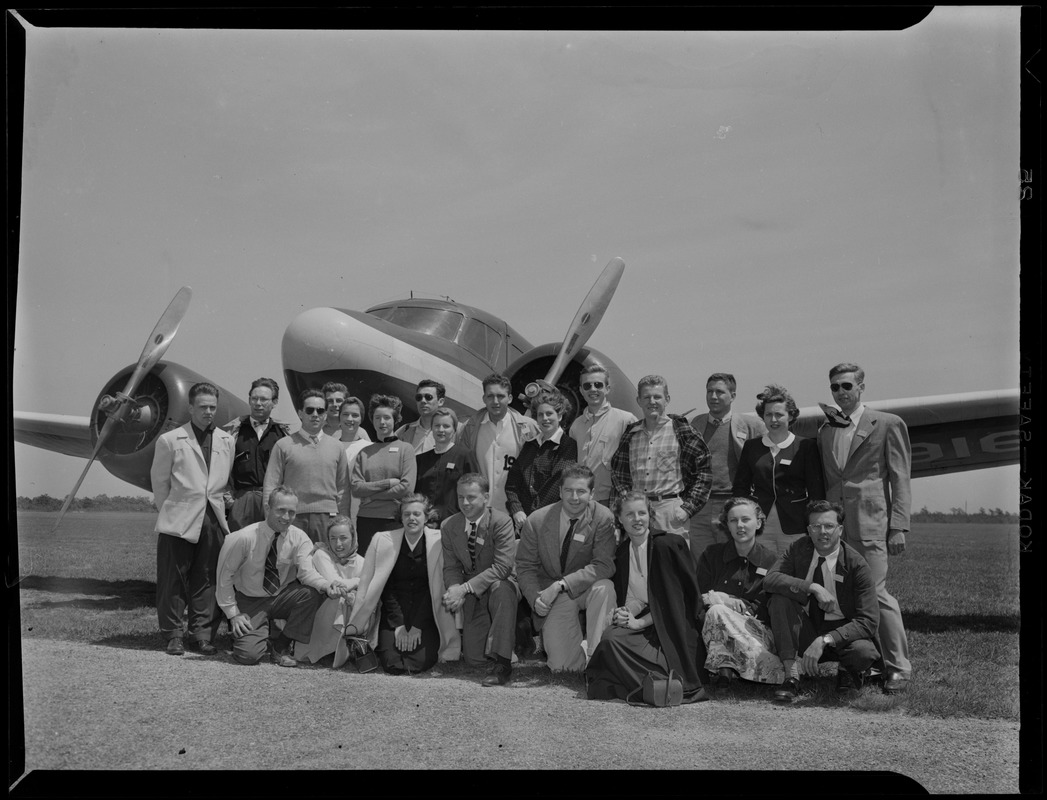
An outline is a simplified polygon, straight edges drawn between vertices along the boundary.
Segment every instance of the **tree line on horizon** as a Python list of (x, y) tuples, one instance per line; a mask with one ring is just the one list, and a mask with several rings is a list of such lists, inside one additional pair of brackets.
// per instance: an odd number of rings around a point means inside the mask
[[(950, 508), (948, 512), (930, 510), (925, 506), (918, 511), (911, 513), (912, 522), (931, 523), (960, 523), (1017, 524), (1019, 520), (1019, 514), (1005, 511), (998, 507), (993, 509), (979, 508), (977, 512), (969, 513), (962, 508), (956, 507)], [(96, 512), (156, 512), (151, 496), (110, 496), (105, 493), (91, 497), (75, 498), (69, 511)], [(59, 511), (65, 498), (55, 498), (45, 493), (32, 498), (20, 496), (16, 497), (16, 508), (20, 511)]]

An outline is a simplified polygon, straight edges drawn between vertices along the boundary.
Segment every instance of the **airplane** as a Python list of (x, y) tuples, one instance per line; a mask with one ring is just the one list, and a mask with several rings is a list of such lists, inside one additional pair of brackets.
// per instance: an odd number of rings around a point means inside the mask
[[(403, 422), (418, 418), (410, 400), (420, 379), (431, 378), (446, 385), (446, 404), (461, 416), (477, 411), (484, 377), (499, 372), (511, 379), (514, 407), (521, 411), (543, 387), (556, 386), (571, 399), (576, 413), (584, 407), (577, 383), (582, 366), (597, 361), (606, 367), (612, 388), (609, 400), (615, 407), (632, 408), (634, 385), (610, 357), (586, 345), (603, 316), (624, 271), (624, 262), (616, 257), (608, 263), (580, 307), (562, 341), (533, 346), (501, 318), (480, 309), (445, 299), (412, 298), (376, 304), (362, 312), (322, 306), (298, 314), (286, 329), (281, 345), (285, 382), (295, 403), (300, 392), (336, 380), (366, 402), (373, 393), (391, 394), (404, 399)], [(155, 441), (161, 434), (188, 422), (188, 391), (195, 382), (208, 381), (221, 389), (216, 419), (227, 420), (249, 412), (247, 403), (215, 382), (178, 363), (162, 360), (188, 307), (192, 289), (182, 287), (147, 340), (138, 362), (122, 369), (104, 384), (88, 417), (18, 412), (14, 414), (14, 441), (89, 460), (63, 507), (56, 528), (95, 459), (115, 476), (142, 489), (151, 490), (149, 475)], [(896, 414), (907, 423), (912, 445), (912, 478), (1014, 464), (1020, 456), (1019, 389), (869, 401), (867, 406)], [(800, 436), (814, 436), (827, 413), (817, 406), (804, 408), (791, 428)]]

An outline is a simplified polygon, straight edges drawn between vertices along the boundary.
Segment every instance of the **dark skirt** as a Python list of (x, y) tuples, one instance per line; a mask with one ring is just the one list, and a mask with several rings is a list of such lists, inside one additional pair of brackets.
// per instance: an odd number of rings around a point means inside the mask
[(587, 695), (589, 699), (625, 699), (640, 686), (644, 678), (649, 672), (658, 677), (668, 677), (669, 668), (663, 652), (659, 646), (654, 625), (641, 630), (636, 631), (620, 627), (607, 627), (585, 670), (587, 685)]
[(440, 647), (439, 631), (435, 623), (421, 627), (421, 639), (419, 644), (413, 651), (401, 652), (396, 648), (394, 631), (382, 628), (379, 629), (376, 653), (385, 672), (392, 674), (415, 673), (427, 671), (432, 668), (438, 659)]

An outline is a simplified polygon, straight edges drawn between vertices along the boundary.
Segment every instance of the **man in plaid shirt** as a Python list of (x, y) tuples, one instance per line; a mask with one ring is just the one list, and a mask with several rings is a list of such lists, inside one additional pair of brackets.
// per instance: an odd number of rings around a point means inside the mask
[(690, 518), (708, 502), (712, 482), (709, 451), (700, 434), (682, 416), (667, 414), (666, 408), (670, 399), (666, 379), (658, 375), (647, 375), (639, 381), (637, 401), (644, 418), (626, 428), (611, 462), (613, 491), (618, 497), (633, 489), (645, 492), (651, 502), (653, 514), (650, 528), (688, 537)]

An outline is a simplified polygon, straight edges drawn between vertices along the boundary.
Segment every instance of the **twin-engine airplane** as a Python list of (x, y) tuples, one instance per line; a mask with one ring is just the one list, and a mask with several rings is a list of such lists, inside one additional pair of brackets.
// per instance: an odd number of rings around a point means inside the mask
[[(585, 345), (602, 318), (625, 268), (619, 257), (608, 264), (581, 305), (562, 342), (533, 346), (504, 321), (482, 310), (447, 300), (411, 299), (378, 304), (362, 312), (326, 307), (312, 309), (297, 316), (284, 333), (282, 351), (285, 380), (293, 402), (305, 388), (318, 388), (328, 381), (344, 383), (352, 394), (367, 400), (374, 393), (392, 394), (404, 399), (404, 422), (417, 418), (410, 400), (420, 379), (431, 378), (447, 386), (446, 403), (460, 415), (476, 411), (482, 394), (481, 379), (496, 371), (510, 378), (517, 409), (545, 383), (555, 385), (573, 399), (575, 411), (585, 407), (578, 388), (578, 375), (585, 364), (597, 360), (607, 368), (612, 389), (609, 399), (615, 407), (633, 409), (634, 385), (609, 357)], [(154, 444), (159, 435), (188, 421), (188, 391), (194, 383), (211, 380), (177, 363), (161, 361), (189, 305), (191, 289), (182, 287), (148, 339), (137, 364), (129, 365), (105, 383), (89, 417), (14, 412), (14, 441), (89, 460), (61, 511), (66, 511), (94, 460), (98, 459), (112, 474), (147, 491)], [(898, 414), (908, 425), (912, 446), (912, 476), (920, 477), (1017, 463), (1019, 456), (1019, 391), (1015, 389), (868, 402), (870, 407)], [(217, 419), (224, 421), (248, 412), (248, 405), (237, 395), (221, 386)], [(792, 429), (803, 436), (813, 436), (825, 415), (819, 407), (804, 408)]]

